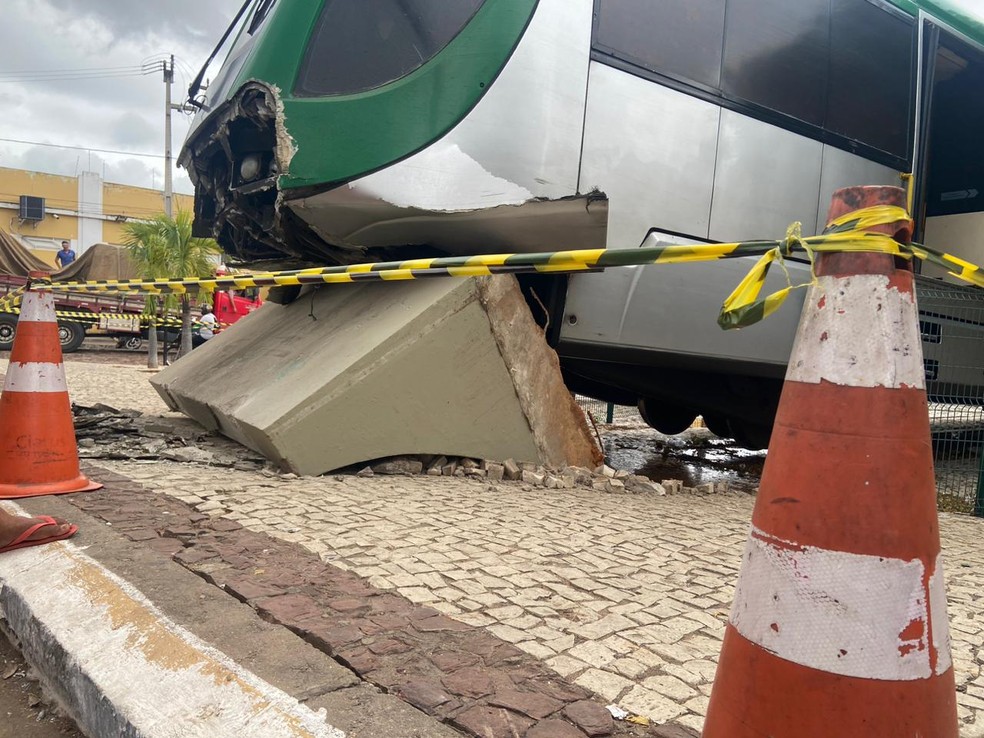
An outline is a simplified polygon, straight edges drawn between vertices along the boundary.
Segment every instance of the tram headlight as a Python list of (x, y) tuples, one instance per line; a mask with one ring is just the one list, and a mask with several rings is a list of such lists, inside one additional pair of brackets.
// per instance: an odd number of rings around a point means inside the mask
[(242, 181), (247, 182), (254, 180), (260, 173), (262, 162), (259, 154), (250, 154), (243, 158), (239, 170), (240, 177)]

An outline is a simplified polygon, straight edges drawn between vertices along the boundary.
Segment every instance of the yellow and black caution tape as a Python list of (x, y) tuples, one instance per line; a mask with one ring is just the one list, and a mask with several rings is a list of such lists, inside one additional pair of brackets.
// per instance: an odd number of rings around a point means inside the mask
[(597, 271), (613, 267), (700, 262), (751, 256), (762, 258), (725, 302), (718, 323), (725, 329), (749, 326), (775, 311), (792, 290), (811, 284), (792, 285), (787, 272), (787, 287), (761, 300), (757, 299), (772, 263), (779, 263), (785, 271), (784, 259), (797, 251), (805, 252), (812, 264), (815, 254), (841, 252), (885, 253), (908, 259), (914, 257), (939, 265), (955, 276), (976, 286), (984, 286), (984, 274), (979, 266), (918, 244), (900, 244), (887, 235), (869, 230), (874, 227), (911, 220), (907, 211), (901, 207), (880, 206), (856, 211), (832, 222), (821, 236), (801, 237), (798, 223), (791, 226), (784, 240), (700, 245), (660, 245), (630, 249), (592, 249), (523, 254), (503, 254), (417, 259), (220, 277), (167, 280), (109, 280), (89, 282), (34, 283), (36, 289), (53, 291), (179, 293), (272, 286), (336, 284), (370, 281), (398, 281), (440, 277), (466, 277), (526, 273), (573, 273)]
[[(72, 311), (56, 310), (55, 315), (57, 319), (69, 321), (98, 324), (101, 318), (112, 320), (129, 320), (138, 319), (142, 328), (151, 325), (151, 315), (132, 313), (128, 314), (96, 313), (85, 311)], [(158, 316), (153, 318), (153, 324), (159, 327), (171, 327), (180, 328), (182, 324), (181, 316)], [(8, 314), (19, 315), (21, 311), (19, 307), (0, 307), (0, 314)], [(203, 325), (200, 321), (193, 320), (191, 324), (195, 327)], [(222, 328), (232, 324), (217, 324)]]
[(20, 303), (26, 290), (26, 285), (14, 290), (6, 294), (0, 301), (0, 310), (8, 307), (15, 306)]

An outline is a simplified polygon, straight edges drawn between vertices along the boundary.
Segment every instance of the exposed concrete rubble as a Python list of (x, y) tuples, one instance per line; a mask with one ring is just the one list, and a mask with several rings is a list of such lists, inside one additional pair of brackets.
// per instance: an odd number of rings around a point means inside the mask
[[(206, 430), (193, 420), (143, 415), (135, 411), (121, 411), (103, 404), (84, 406), (75, 404), (73, 408), (80, 457), (86, 459), (165, 460), (250, 471), (267, 470), (270, 475), (285, 478), (296, 478), (297, 474), (276, 472), (262, 457), (237, 443)], [(593, 470), (575, 466), (552, 468), (531, 462), (508, 459), (501, 461), (456, 457), (424, 455), (395, 457), (378, 460), (356, 471), (355, 466), (348, 470), (362, 477), (381, 475), (420, 475), (468, 478), (490, 482), (520, 482), (527, 488), (565, 489), (584, 488), (611, 494), (697, 495), (724, 494), (733, 491), (727, 481), (688, 487), (680, 480), (664, 479), (662, 483), (602, 464)]]
[(167, 460), (196, 463), (251, 471), (263, 469), (267, 461), (247, 448), (207, 431), (194, 421), (182, 418), (167, 418), (143, 415), (136, 411), (122, 411), (106, 405), (85, 406), (72, 404), (80, 459), (92, 459)]
[(553, 467), (575, 466), (594, 467), (602, 459), (583, 414), (564, 385), (557, 359), (530, 315), (514, 277), (346, 285), (313, 290), (287, 306), (268, 305), (150, 380), (169, 406), (259, 452), (285, 470), (312, 476), (374, 459), (421, 453), (483, 459), (525, 459)]

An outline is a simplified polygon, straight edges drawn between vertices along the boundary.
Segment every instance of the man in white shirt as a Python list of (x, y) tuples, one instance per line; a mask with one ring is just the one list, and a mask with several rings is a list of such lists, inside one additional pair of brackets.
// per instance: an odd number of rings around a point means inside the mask
[(209, 305), (201, 305), (202, 316), (199, 320), (200, 328), (197, 335), (193, 336), (193, 348), (201, 345), (213, 337), (217, 328), (217, 320)]

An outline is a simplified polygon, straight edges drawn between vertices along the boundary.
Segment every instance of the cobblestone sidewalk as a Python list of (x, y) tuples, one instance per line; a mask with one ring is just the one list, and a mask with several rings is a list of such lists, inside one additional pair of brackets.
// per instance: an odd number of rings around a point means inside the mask
[[(701, 729), (753, 501), (748, 496), (676, 497), (605, 495), (585, 490), (549, 491), (508, 483), (492, 485), (465, 480), (420, 477), (382, 478), (337, 477), (289, 479), (163, 463), (105, 463), (101, 465), (195, 506), (201, 512), (230, 518), (250, 529), (301, 544), (335, 566), (355, 572), (379, 588), (389, 589), (471, 625), (483, 626), (498, 637), (543, 660), (559, 674), (625, 708), (661, 722), (670, 720)], [(942, 525), (960, 712), (965, 738), (984, 736), (984, 688), (979, 651), (984, 637), (980, 603), (984, 595), (984, 557), (980, 545), (980, 521), (943, 514)]]
[[(699, 730), (702, 724), (754, 498), (744, 495), (701, 497), (604, 494), (587, 490), (547, 490), (509, 483), (423, 477), (375, 477), (333, 476), (301, 479), (260, 472), (242, 472), (165, 462), (101, 462), (102, 466), (196, 507), (197, 511), (236, 520), (248, 529), (298, 543), (333, 564), (468, 624), (479, 626), (543, 661), (561, 675), (609, 700), (660, 722), (672, 720)], [(981, 544), (984, 522), (944, 513), (941, 520), (962, 738), (984, 738), (984, 681), (980, 669), (984, 639), (984, 548)], [(130, 368), (120, 375), (92, 365), (69, 365), (69, 382), (74, 399), (158, 412), (164, 408), (151, 389), (134, 385), (142, 376)]]

